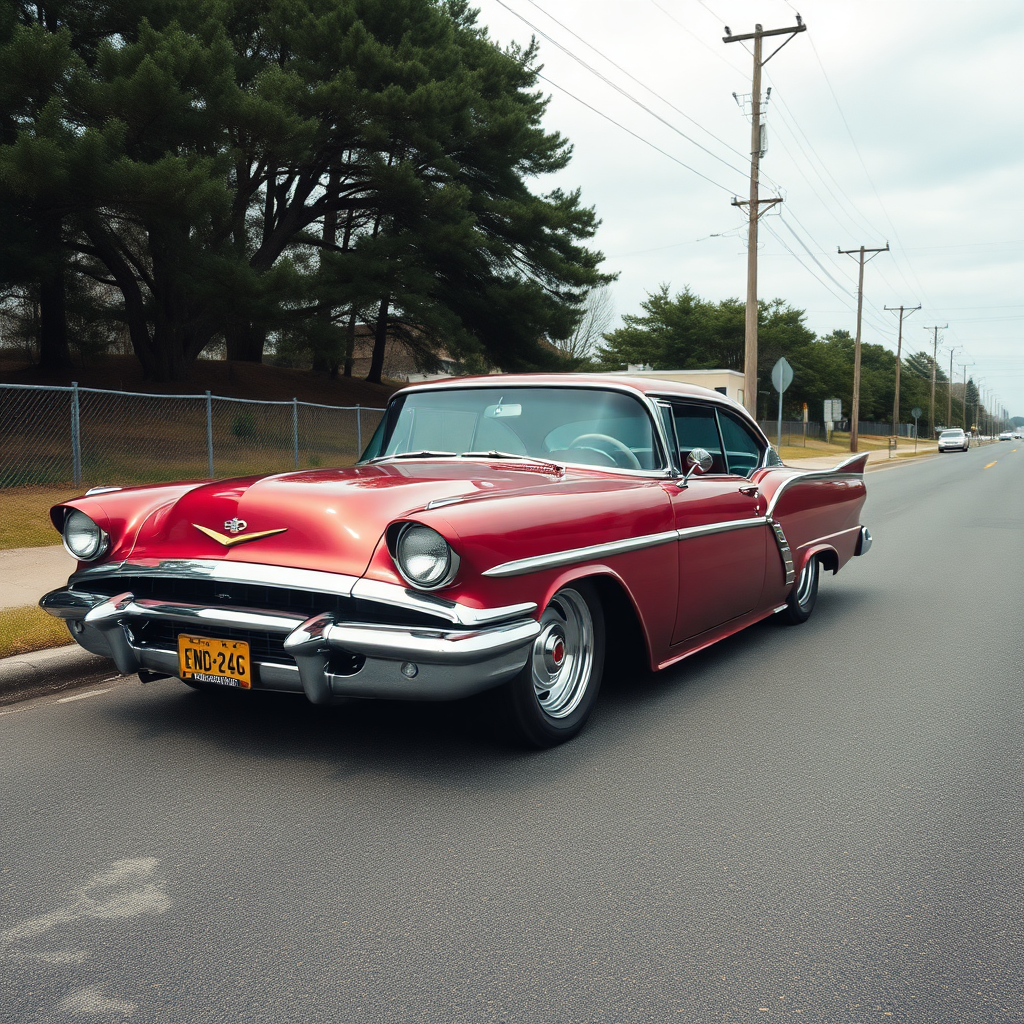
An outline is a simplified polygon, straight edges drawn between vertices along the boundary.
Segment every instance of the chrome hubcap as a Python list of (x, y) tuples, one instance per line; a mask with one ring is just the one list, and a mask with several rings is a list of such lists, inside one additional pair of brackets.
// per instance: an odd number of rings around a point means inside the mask
[(565, 718), (574, 711), (584, 696), (592, 674), (594, 655), (594, 630), (589, 608), (581, 595), (574, 590), (566, 589), (557, 593), (541, 617), (541, 630), (532, 647), (531, 665), (534, 690), (541, 709), (552, 718)]

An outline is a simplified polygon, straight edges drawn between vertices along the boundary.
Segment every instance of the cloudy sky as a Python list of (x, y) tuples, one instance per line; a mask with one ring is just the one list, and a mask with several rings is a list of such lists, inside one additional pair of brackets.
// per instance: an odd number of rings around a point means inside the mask
[(1024, 3), (1014, 0), (473, 0), (493, 38), (501, 44), (538, 37), (550, 103), (546, 125), (571, 139), (575, 156), (568, 169), (538, 187), (579, 187), (604, 221), (594, 244), (607, 255), (606, 269), (620, 273), (613, 289), (616, 324), (662, 282), (712, 300), (746, 296), (745, 221), (731, 198), (748, 196), (749, 121), (732, 94), (750, 100), (752, 56), (747, 43), (722, 43), (725, 24), (736, 34), (795, 25), (798, 11), (807, 27), (766, 64), (763, 90), (771, 86), (761, 196), (782, 195), (786, 202), (762, 219), (758, 293), (806, 310), (808, 327), (819, 333), (856, 327), (857, 262), (836, 249), (891, 246), (866, 265), (863, 339), (897, 349), (897, 317), (883, 306), (923, 306), (904, 321), (904, 352), (930, 349), (938, 325), (938, 363), (962, 380), (964, 363), (993, 406), (1024, 416), (1024, 117), (1018, 92), (1024, 38)]

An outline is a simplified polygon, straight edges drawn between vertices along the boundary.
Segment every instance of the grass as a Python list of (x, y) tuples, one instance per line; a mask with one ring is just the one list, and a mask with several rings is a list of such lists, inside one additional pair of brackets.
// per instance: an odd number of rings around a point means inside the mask
[(74, 642), (63, 620), (55, 618), (36, 606), (0, 609), (0, 659), (70, 644)]
[[(780, 450), (780, 455), (787, 464), (807, 458), (815, 458), (825, 456), (834, 456), (837, 461), (850, 454), (848, 433), (832, 432), (831, 442), (815, 438), (808, 438), (805, 445), (783, 445)], [(895, 455), (899, 458), (910, 458), (934, 453), (936, 449), (935, 443), (922, 440), (918, 440), (915, 453), (913, 440), (902, 439)], [(887, 451), (889, 438), (869, 435), (860, 435), (858, 448), (861, 452), (878, 451)]]
[(76, 490), (71, 485), (58, 488), (46, 487), (0, 488), (0, 550), (17, 548), (50, 546), (61, 543), (60, 536), (51, 524), (48, 514), (50, 507), (76, 495)]

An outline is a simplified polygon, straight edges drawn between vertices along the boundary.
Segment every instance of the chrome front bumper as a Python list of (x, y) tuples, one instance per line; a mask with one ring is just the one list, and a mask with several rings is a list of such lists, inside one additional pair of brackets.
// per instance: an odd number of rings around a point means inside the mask
[(178, 649), (139, 643), (132, 628), (147, 622), (181, 623), (182, 632), (217, 635), (218, 629), (243, 629), (280, 638), (291, 662), (254, 660), (254, 689), (302, 692), (315, 704), (325, 704), (342, 697), (442, 700), (464, 697), (495, 686), (517, 674), (525, 664), (540, 627), (536, 619), (524, 616), (524, 605), (507, 609), (515, 617), (492, 623), (501, 609), (466, 613), (482, 620), (480, 625), (445, 628), (408, 627), (339, 621), (328, 612), (305, 619), (302, 615), (247, 608), (224, 608), (137, 598), (129, 591), (111, 597), (70, 587), (45, 594), (39, 605), (50, 614), (67, 620), (73, 637), (85, 649), (111, 657), (122, 674), (142, 672), (152, 678), (179, 675)]

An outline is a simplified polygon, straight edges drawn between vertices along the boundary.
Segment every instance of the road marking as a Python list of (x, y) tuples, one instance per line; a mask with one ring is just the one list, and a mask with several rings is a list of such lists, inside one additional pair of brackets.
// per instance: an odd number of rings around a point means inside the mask
[(992, 466), (996, 465), (998, 460), (996, 460), (986, 465), (984, 468), (985, 469), (991, 468)]
[(106, 689), (101, 689), (89, 691), (64, 698), (56, 700), (54, 703), (65, 703), (83, 699), (109, 692), (110, 688), (104, 688)]

